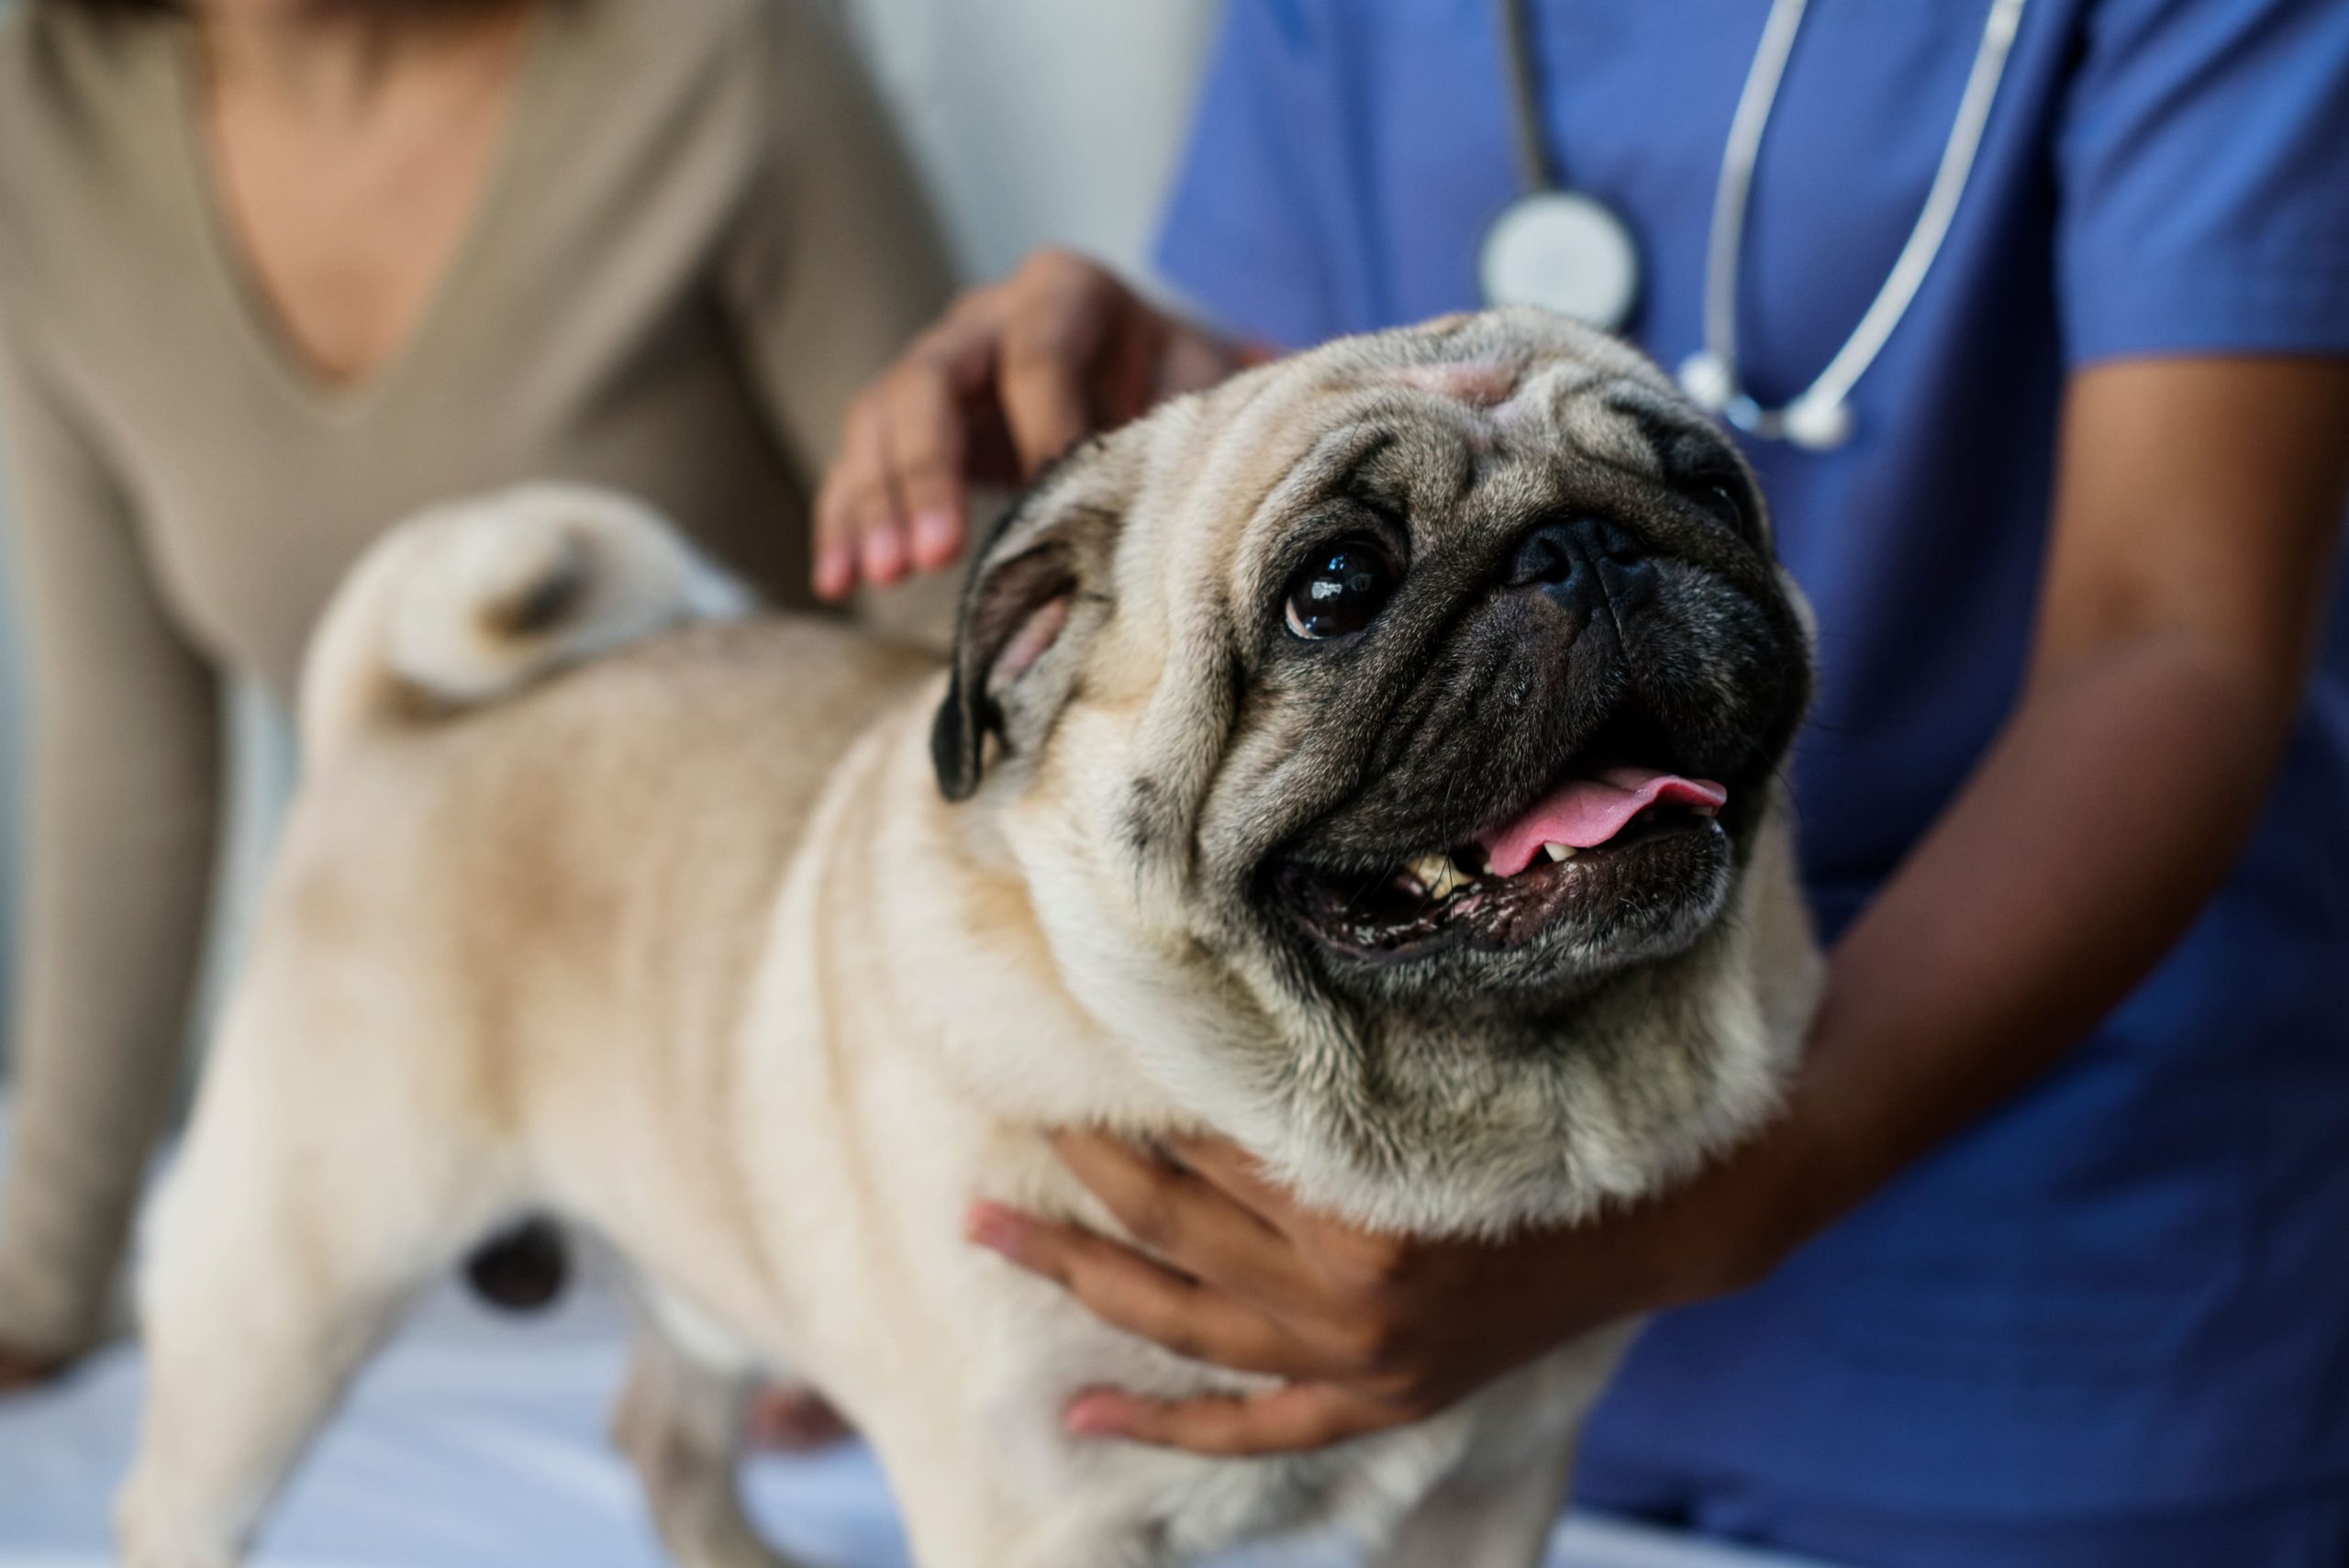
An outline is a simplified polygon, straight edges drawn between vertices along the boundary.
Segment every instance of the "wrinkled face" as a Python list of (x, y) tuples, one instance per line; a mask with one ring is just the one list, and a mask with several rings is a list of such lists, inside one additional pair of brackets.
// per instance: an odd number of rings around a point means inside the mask
[(1728, 907), (1745, 835), (1763, 812), (1809, 686), (1806, 634), (1770, 556), (1763, 511), (1733, 449), (1643, 361), (1586, 334), (1525, 342), (1479, 317), (1460, 332), (1374, 339), (1282, 415), (1289, 439), (1237, 552), (1230, 611), (1240, 643), (1241, 693), (1221, 774), (1203, 805), (1197, 839), (1273, 940), (1291, 946), (1322, 984), (1365, 1003), (1519, 1006), (1687, 946)]
[[(966, 609), (964, 666), (940, 732), (942, 777), (975, 782), (978, 737), (990, 720), (1059, 812), (1084, 819), (1089, 884), (1136, 890), (1086, 916), (1123, 941), (1188, 942), (1297, 1015), (1328, 1016), (1361, 1095), (1389, 1095), (1398, 1116), (1450, 1096), (1482, 1128), (1514, 1081), (1492, 1076), (1472, 1102), (1456, 1068), (1464, 1057), (1531, 1057), (1564, 1039), (1629, 1039), (1656, 1010), (1648, 998), (1712, 984), (1739, 965), (1716, 954), (1758, 833), (1778, 810), (1777, 773), (1810, 688), (1809, 640), (1796, 601), (1772, 560), (1763, 508), (1735, 450), (1649, 361), (1616, 342), (1541, 314), (1514, 310), (1337, 343), (1173, 407), (1074, 459), (989, 557)], [(1702, 1062), (1682, 1075), (1684, 1109), (1705, 1094)]]
[(1257, 799), (1231, 813), (1263, 846), (1252, 891), (1296, 931), (1339, 988), (1388, 999), (1572, 986), (1587, 975), (1684, 947), (1726, 907), (1740, 828), (1752, 822), (1805, 698), (1802, 634), (1768, 561), (1759, 512), (1727, 447), (1649, 387), (1535, 374), (1492, 407), (1461, 406), (1436, 389), (1345, 419), (1316, 449), (1276, 519), (1278, 583), (1256, 605), (1257, 666), (1236, 755), (1264, 765)]

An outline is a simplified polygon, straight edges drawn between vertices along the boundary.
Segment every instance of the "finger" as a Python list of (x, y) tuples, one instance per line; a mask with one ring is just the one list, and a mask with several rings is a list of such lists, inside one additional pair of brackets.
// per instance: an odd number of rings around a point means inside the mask
[(1086, 385), (1090, 361), (1099, 346), (1099, 328), (1079, 306), (1062, 316), (1030, 315), (1014, 323), (1005, 338), (999, 376), (999, 395), (1024, 475), (1030, 476), (1062, 456), (1092, 431), (1095, 422)]
[(902, 520), (896, 514), (885, 487), (869, 493), (855, 513), (859, 567), (866, 583), (883, 587), (899, 581), (906, 573), (909, 552)]
[(1317, 1281), (1356, 1307), (1385, 1298), (1410, 1279), (1415, 1258), (1424, 1261), (1430, 1246), (1409, 1243), (1391, 1234), (1367, 1231), (1338, 1218), (1302, 1207), (1293, 1193), (1273, 1182), (1253, 1157), (1229, 1140), (1203, 1137), (1171, 1140), (1167, 1156), (1279, 1233), (1293, 1251), (1311, 1264)]
[(834, 540), (824, 539), (820, 535), (812, 576), (813, 591), (819, 600), (833, 602), (846, 598), (853, 588), (856, 575), (856, 556), (852, 542), (844, 538)]
[(1066, 1166), (1102, 1203), (1141, 1248), (1255, 1305), (1286, 1305), (1293, 1296), (1292, 1282), (1302, 1276), (1302, 1263), (1279, 1233), (1208, 1183), (1111, 1137), (1067, 1132), (1053, 1137), (1054, 1149)]
[[(1007, 439), (1000, 454), (989, 451), (986, 433), (1004, 429), (999, 369), (1006, 339), (1019, 313), (1019, 302), (1008, 284), (974, 291), (961, 298), (942, 321), (918, 338), (908, 353), (930, 365), (960, 405), (957, 423), (965, 442), (963, 466), (967, 478), (1007, 486), (1018, 481)], [(1001, 459), (991, 466), (982, 466), (991, 456)]]
[(951, 562), (960, 551), (964, 531), (966, 442), (963, 401), (943, 366), (924, 361), (894, 378), (885, 393), (888, 470), (897, 515), (907, 519), (912, 563), (923, 570), (935, 570)]
[(818, 559), (819, 585), (839, 584), (833, 597), (844, 596), (859, 578), (885, 584), (902, 573), (905, 548), (889, 495), (885, 431), (878, 402), (869, 400), (860, 417), (852, 423), (842, 457), (836, 466), (831, 532)]
[(1152, 1400), (1115, 1390), (1094, 1390), (1079, 1395), (1063, 1412), (1063, 1426), (1076, 1435), (1116, 1438), (1207, 1455), (1233, 1457), (1310, 1451), (1417, 1419), (1417, 1411), (1361, 1399), (1323, 1384), (1294, 1383), (1259, 1396), (1207, 1397), (1176, 1402)]
[(1166, 1144), (1166, 1152), (1182, 1169), (1204, 1180), (1265, 1224), (1286, 1234), (1293, 1233), (1297, 1221), (1306, 1217), (1290, 1192), (1269, 1178), (1254, 1157), (1227, 1140), (1205, 1137), (1174, 1139)]
[(966, 1228), (969, 1237), (1022, 1268), (1057, 1283), (1103, 1321), (1186, 1358), (1234, 1370), (1295, 1378), (1320, 1372), (1266, 1319), (1235, 1301), (1119, 1243), (1083, 1230), (985, 1204), (974, 1207)]
[(852, 411), (844, 428), (841, 450), (818, 490), (814, 518), (815, 546), (813, 585), (818, 597), (827, 600), (841, 600), (853, 589), (858, 571), (859, 517), (870, 505), (872, 495), (882, 484), (885, 455), (880, 444), (876, 417), (869, 403), (862, 402)]

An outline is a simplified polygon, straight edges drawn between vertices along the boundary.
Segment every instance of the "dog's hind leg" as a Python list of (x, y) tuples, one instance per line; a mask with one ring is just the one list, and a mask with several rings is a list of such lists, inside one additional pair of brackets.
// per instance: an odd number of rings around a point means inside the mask
[(117, 1510), (123, 1563), (128, 1568), (224, 1568), (240, 1559), (264, 1511), (358, 1367), (420, 1284), (452, 1262), (466, 1237), (442, 1239), (418, 1225), (413, 1170), (359, 1171), (284, 1126), (283, 1106), (263, 1106), (250, 1083), (207, 1085), (207, 1097), (156, 1215), (139, 1288), (149, 1384), (138, 1458)]
[(516, 1168), (450, 1111), (416, 1070), (417, 1018), (338, 984), (344, 971), (265, 929), (243, 982), (230, 1002), (176, 1167), (155, 1205), (139, 1291), (148, 1382), (138, 1456), (117, 1512), (123, 1562), (130, 1568), (221, 1568), (240, 1559), (265, 1510), (358, 1367), (420, 1288), (443, 1272), (521, 1200)]
[(644, 1486), (659, 1533), (680, 1568), (794, 1568), (759, 1538), (741, 1505), (739, 1480), (744, 1413), (751, 1382), (742, 1376), (705, 1364), (678, 1347), (666, 1333), (648, 1328), (638, 1334), (629, 1378), (612, 1422), (614, 1440), (634, 1465)]

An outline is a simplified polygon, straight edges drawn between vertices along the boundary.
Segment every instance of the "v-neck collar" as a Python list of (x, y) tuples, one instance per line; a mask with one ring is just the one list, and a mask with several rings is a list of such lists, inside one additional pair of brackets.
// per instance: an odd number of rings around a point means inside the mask
[(200, 250), (238, 336), (284, 395), (315, 417), (354, 422), (384, 405), (445, 334), (484, 253), (491, 248), (518, 179), (517, 165), (529, 147), (556, 32), (555, 0), (536, 0), (506, 110), (487, 171), (459, 235), (440, 261), (421, 306), (392, 349), (372, 369), (347, 383), (329, 380), (296, 339), (273, 302), (230, 211), (205, 135), (199, 59), (192, 23), (175, 23), (165, 56), (173, 143)]

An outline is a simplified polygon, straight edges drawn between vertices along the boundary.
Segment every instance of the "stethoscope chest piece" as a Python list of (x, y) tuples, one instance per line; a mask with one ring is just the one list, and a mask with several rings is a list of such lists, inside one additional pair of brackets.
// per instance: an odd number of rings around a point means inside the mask
[(1492, 305), (1537, 305), (1611, 333), (1627, 327), (1639, 296), (1640, 265), (1636, 242), (1621, 218), (1604, 203), (1567, 188), (1547, 188), (1530, 191), (1512, 201), (1487, 228), (1479, 254), (1479, 280), (1484, 298)]

